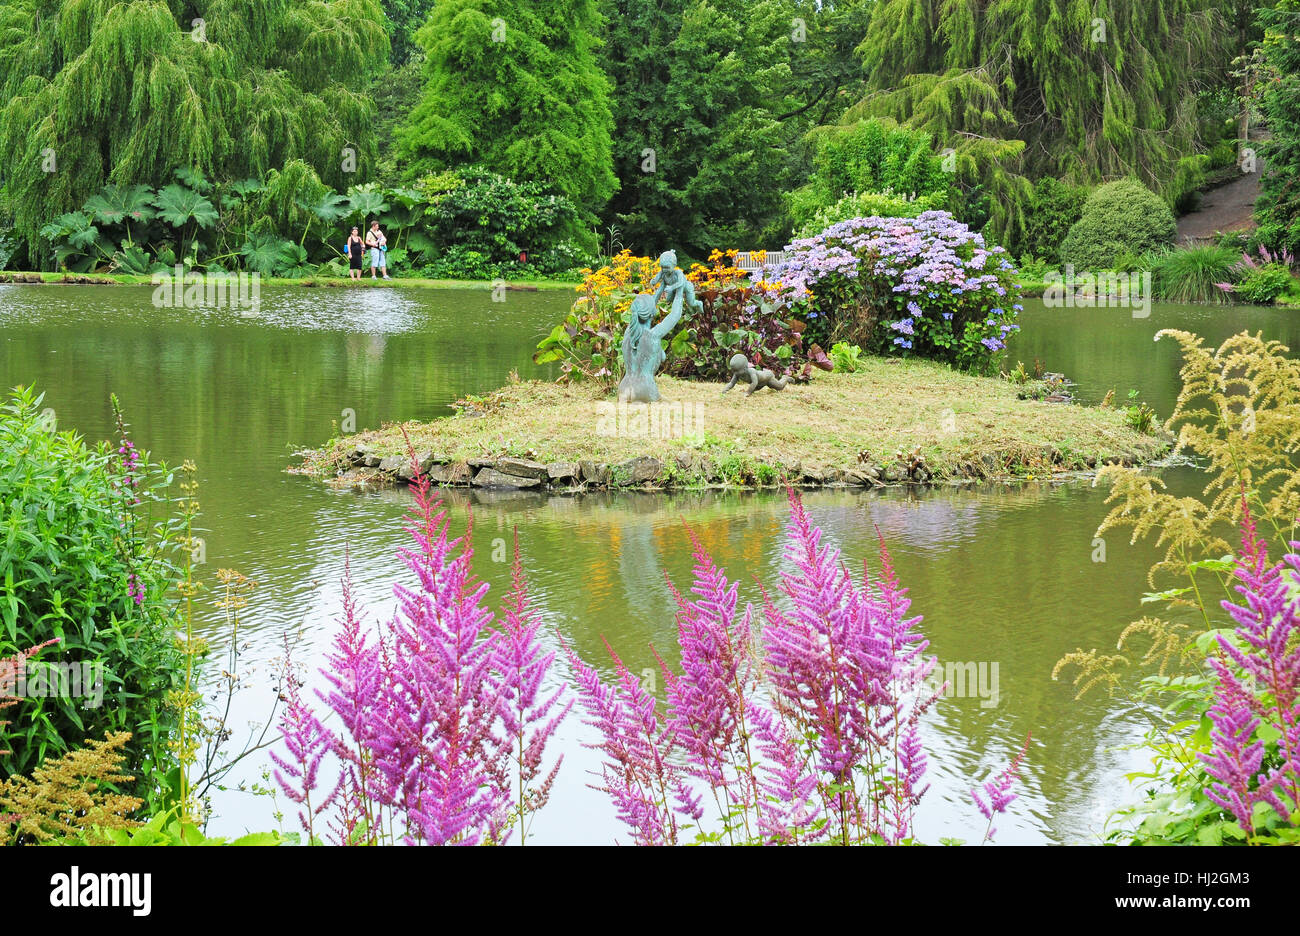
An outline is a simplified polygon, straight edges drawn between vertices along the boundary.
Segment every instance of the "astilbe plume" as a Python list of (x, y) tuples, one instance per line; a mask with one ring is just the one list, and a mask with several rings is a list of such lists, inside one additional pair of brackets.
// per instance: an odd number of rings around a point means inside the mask
[(504, 753), (513, 771), (515, 817), (520, 827), (520, 844), (526, 844), (530, 817), (545, 806), (563, 760), (562, 754), (542, 777), (545, 746), (571, 709), (573, 702), (562, 685), (548, 695), (541, 688), (557, 654), (544, 651), (538, 637), (540, 622), (529, 602), (516, 533), (512, 571), (512, 589), (503, 606), (497, 649), (498, 688), (500, 695), (499, 713), (507, 742)]
[[(1290, 543), (1292, 550), (1281, 562), (1269, 564), (1266, 544), (1259, 538), (1251, 513), (1243, 501), (1242, 544), (1235, 570), (1245, 605), (1222, 602), (1236, 624), (1233, 638), (1218, 634), (1218, 654), (1209, 661), (1217, 676), (1209, 716), (1212, 724), (1210, 753), (1199, 755), (1214, 782), (1204, 790), (1207, 798), (1233, 815), (1248, 834), (1254, 831), (1254, 804), (1268, 803), (1284, 821), (1291, 821), (1300, 800), (1300, 643), (1297, 639), (1300, 624), (1300, 543)], [(1276, 766), (1263, 770), (1267, 746), (1258, 729), (1267, 723), (1278, 734)]]
[(765, 604), (767, 623), (763, 630), (769, 677), (775, 689), (778, 712), (789, 724), (792, 737), (815, 738), (811, 754), (821, 777), (819, 788), (827, 813), (836, 816), (841, 843), (878, 836), (896, 844), (910, 836), (912, 810), (926, 789), (921, 785), (926, 764), (916, 732), (919, 718), (940, 695), (923, 689), (936, 661), (923, 655), (928, 643), (915, 629), (921, 618), (905, 616), (911, 602), (897, 582), (882, 542), (882, 578), (875, 584), (866, 577), (859, 588), (841, 563), (839, 549), (821, 545), (822, 531), (811, 523), (797, 495), (791, 491), (787, 557), (796, 571), (783, 573), (781, 589), (793, 605), (789, 611), (778, 608), (769, 595)]
[(751, 813), (763, 799), (753, 767), (755, 756), (750, 747), (747, 695), (755, 689), (752, 640), (753, 607), (737, 617), (738, 586), (717, 566), (692, 529), (687, 527), (695, 561), (692, 599), (687, 599), (668, 583), (678, 607), (677, 625), (682, 675), (675, 674), (660, 660), (666, 683), (666, 721), (671, 742), (684, 754), (687, 772), (708, 784), (718, 808), (729, 826), (736, 817), (750, 838), (754, 830), (750, 827)]
[[(339, 719), (343, 730), (331, 734), (296, 694), (293, 684), (282, 727), (288, 757), (277, 757), (277, 780), (294, 801), (303, 802), (314, 787), (326, 751), (334, 756), (339, 780), (328, 802), (336, 807), (329, 823), (340, 843), (377, 842), (382, 829), (396, 829), (408, 844), (475, 844), (485, 840), (502, 842), (509, 825), (512, 790), (508, 768), (514, 752), (527, 806), (544, 803), (556, 772), (544, 768), (544, 748), (568, 708), (558, 710), (564, 689), (545, 697), (541, 690), (554, 655), (544, 654), (538, 644), (519, 567), (501, 629), (483, 603), (488, 585), (473, 578), (470, 526), (463, 537), (450, 538), (448, 520), (413, 455), (415, 505), (407, 528), (415, 545), (398, 553), (419, 587), (394, 586), (399, 611), (373, 641), (367, 636), (351, 590), (350, 574), (345, 568), (342, 627), (336, 636), (325, 675), (332, 688), (318, 695)], [(307, 822), (312, 825), (319, 808), (310, 808)]]
[(988, 822), (980, 844), (991, 841), (997, 830), (993, 824), (995, 817), (1000, 814), (1005, 813), (1008, 807), (1018, 796), (1012, 790), (1018, 778), (1021, 765), (1028, 751), (1032, 735), (1027, 735), (1024, 744), (1018, 753), (996, 777), (983, 784), (983, 797), (978, 789), (972, 788), (970, 793), (975, 805)]
[(333, 739), (302, 698), (300, 682), (286, 669), (284, 694), (286, 704), (280, 720), (281, 734), (288, 756), (282, 756), (273, 750), (268, 753), (275, 766), (273, 774), (277, 783), (290, 799), (301, 806), (298, 813), (299, 822), (310, 843), (316, 839), (315, 821), (333, 802), (339, 791), (339, 782), (328, 792), (321, 787), (319, 773), (322, 762), (333, 746)]
[(489, 773), (501, 741), (492, 734), (501, 697), (491, 678), (497, 635), (487, 630), (493, 614), (481, 605), (488, 585), (474, 581), (471, 568), (470, 528), (461, 538), (449, 539), (446, 513), (430, 495), (426, 478), (416, 488), (416, 509), (409, 530), (418, 548), (401, 550), (398, 555), (419, 580), (418, 590), (395, 584), (400, 613), (389, 626), (391, 646), (386, 647), (385, 685), (376, 705), (375, 732), (369, 743), (378, 769), (393, 791), (393, 803), (409, 821), (408, 835), (413, 842), (475, 844), (505, 805), (505, 792)]
[(642, 686), (606, 642), (606, 648), (617, 670), (613, 685), (607, 683), (565, 643), (564, 648), (573, 672), (578, 701), (589, 717), (584, 722), (599, 731), (601, 742), (585, 745), (604, 754), (600, 785), (590, 785), (610, 797), (620, 820), (628, 827), (637, 845), (676, 845), (680, 831), (677, 812), (697, 821), (703, 814), (699, 797), (692, 792), (681, 767), (668, 761), (666, 754), (672, 747), (670, 731), (656, 712), (655, 697)]

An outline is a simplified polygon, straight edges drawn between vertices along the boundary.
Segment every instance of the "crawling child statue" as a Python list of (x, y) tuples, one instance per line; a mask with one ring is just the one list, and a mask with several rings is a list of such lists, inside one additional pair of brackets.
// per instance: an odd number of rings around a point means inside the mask
[(732, 374), (731, 380), (721, 392), (725, 393), (742, 380), (748, 382), (749, 386), (745, 396), (751, 395), (759, 389), (765, 387), (775, 391), (783, 390), (788, 384), (790, 379), (787, 375), (777, 379), (771, 370), (753, 368), (743, 354), (736, 354), (729, 360), (729, 369)]

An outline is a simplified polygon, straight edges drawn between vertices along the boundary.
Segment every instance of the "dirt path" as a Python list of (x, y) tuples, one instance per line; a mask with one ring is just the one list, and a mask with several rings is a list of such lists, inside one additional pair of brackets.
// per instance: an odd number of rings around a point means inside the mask
[(1177, 237), (1179, 243), (1211, 241), (1217, 233), (1253, 229), (1255, 225), (1252, 215), (1254, 204), (1258, 196), (1263, 165), (1259, 162), (1256, 172), (1244, 174), (1230, 182), (1205, 192), (1199, 209), (1177, 219)]

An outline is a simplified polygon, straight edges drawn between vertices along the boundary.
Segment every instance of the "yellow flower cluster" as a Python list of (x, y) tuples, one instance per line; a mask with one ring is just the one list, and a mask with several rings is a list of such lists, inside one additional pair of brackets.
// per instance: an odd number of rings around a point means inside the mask
[(611, 263), (596, 270), (585, 268), (580, 271), (583, 275), (583, 282), (575, 287), (576, 291), (581, 292), (592, 298), (604, 298), (616, 293), (634, 293), (648, 290), (649, 283), (657, 271), (657, 263), (653, 258), (633, 256), (630, 251), (624, 250), (610, 259)]

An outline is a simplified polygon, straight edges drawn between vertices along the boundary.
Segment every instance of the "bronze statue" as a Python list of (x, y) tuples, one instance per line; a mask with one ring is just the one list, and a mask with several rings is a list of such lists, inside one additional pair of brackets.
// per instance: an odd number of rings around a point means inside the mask
[(731, 380), (723, 389), (723, 393), (728, 391), (743, 379), (750, 385), (745, 393), (747, 397), (763, 387), (776, 391), (783, 390), (788, 384), (790, 379), (787, 375), (777, 378), (771, 370), (753, 368), (743, 354), (736, 354), (730, 359), (729, 368), (732, 374)]
[(647, 293), (638, 294), (632, 301), (630, 321), (624, 335), (622, 350), (625, 374), (618, 387), (618, 399), (622, 402), (656, 402), (661, 398), (653, 376), (666, 358), (661, 341), (676, 325), (681, 316), (683, 297), (680, 288), (674, 295), (671, 312), (657, 325), (651, 325), (657, 307), (654, 295)]

